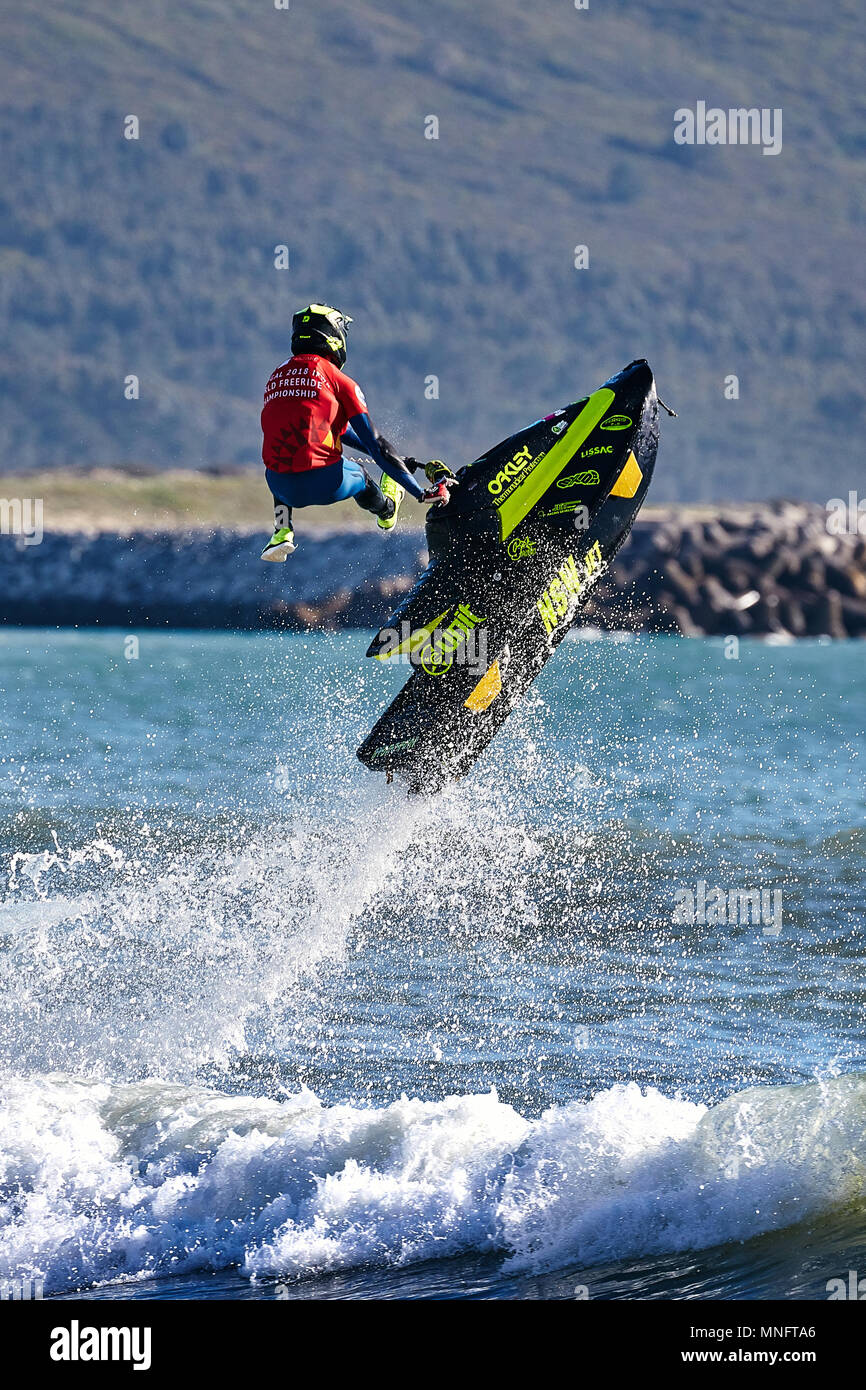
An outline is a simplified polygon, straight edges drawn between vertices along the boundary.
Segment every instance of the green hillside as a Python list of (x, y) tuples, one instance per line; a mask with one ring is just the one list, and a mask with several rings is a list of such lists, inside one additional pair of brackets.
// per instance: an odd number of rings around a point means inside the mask
[[(863, 361), (866, 285), (861, 271), (866, 157), (866, 26), (855, 0), (824, 7), (803, 1), (592, 3), (581, 12), (568, 0), (432, 0), (291, 0), (287, 11), (266, 0), (107, 1), (48, 6), (30, 1), (6, 7), (0, 89), (4, 176), (0, 197), (0, 301), (7, 326), (0, 349), (0, 456), (5, 473), (60, 466), (162, 468), (256, 465), (261, 388), (272, 366), (287, 355), (291, 309), (314, 296), (337, 302), (355, 317), (350, 368), (364, 385), (377, 425), (410, 451), (464, 461), (537, 415), (585, 392), (637, 355), (652, 361), (662, 394), (681, 414), (666, 427), (655, 500), (799, 495), (820, 500), (862, 483)], [(759, 148), (676, 146), (673, 111), (696, 104), (783, 108), (783, 152), (767, 158)], [(289, 270), (274, 269), (274, 247), (289, 246)], [(124, 117), (139, 117), (140, 139), (124, 139)], [(139, 377), (140, 400), (124, 399), (124, 378)], [(589, 268), (574, 269), (575, 245), (589, 246)], [(739, 400), (724, 399), (724, 379), (739, 376)], [(439, 118), (439, 140), (424, 139), (427, 116)], [(425, 378), (439, 378), (439, 399), (425, 399)]]

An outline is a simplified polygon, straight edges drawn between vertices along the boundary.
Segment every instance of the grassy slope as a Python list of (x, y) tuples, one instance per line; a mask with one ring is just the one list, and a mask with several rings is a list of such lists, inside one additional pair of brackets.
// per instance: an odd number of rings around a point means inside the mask
[[(591, 388), (634, 355), (647, 355), (681, 419), (666, 428), (655, 498), (837, 494), (863, 477), (850, 436), (865, 423), (861, 366), (866, 290), (860, 273), (866, 129), (861, 84), (866, 46), (855, 0), (840, 0), (829, 15), (808, 0), (630, 3), (578, 12), (562, 0), (483, 0), (294, 2), (286, 13), (258, 0), (77, 1), (74, 10), (26, 0), (4, 19), (0, 122), (6, 155), (0, 202), (0, 300), (10, 325), (0, 357), (0, 446), (6, 470), (76, 464), (187, 467), (255, 463), (261, 383), (286, 350), (291, 307), (315, 294), (343, 303), (357, 319), (352, 361), (380, 426), (412, 451), (465, 461), (538, 414)], [(784, 152), (768, 159), (755, 149), (678, 149), (671, 141), (674, 108), (697, 101), (784, 107)], [(120, 122), (131, 111), (142, 119), (141, 141), (123, 141)], [(128, 372), (141, 377), (141, 400), (125, 402), (121, 385)], [(724, 401), (721, 381), (730, 372), (740, 375), (741, 400)], [(573, 270), (574, 244), (590, 245), (590, 270)], [(272, 248), (290, 246), (291, 271), (275, 272)], [(423, 140), (424, 117), (439, 115), (440, 140)], [(440, 377), (440, 399), (424, 399), (424, 377)]]
[[(144, 476), (109, 468), (84, 471), (59, 468), (3, 478), (3, 490), (6, 497), (40, 498), (43, 503), (44, 530), (57, 533), (110, 531), (122, 534), (154, 530), (163, 531), (222, 528), (270, 533), (272, 518), (272, 501), (263, 481), (247, 471), (217, 475), (172, 468)], [(299, 531), (327, 529), (359, 529), (376, 524), (373, 519), (361, 513), (355, 504), (348, 502), (329, 507), (308, 507), (295, 523)], [(406, 506), (401, 526), (423, 527), (423, 509)]]
[[(210, 530), (216, 528), (267, 533), (272, 518), (269, 494), (257, 475), (253, 479), (247, 470), (216, 475), (185, 470), (166, 470), (145, 476), (107, 468), (87, 471), (60, 468), (3, 477), (4, 496), (43, 500), (43, 522), (46, 532), (62, 533), (107, 531), (122, 534), (150, 531)], [(296, 525), (299, 534), (323, 530), (368, 530), (376, 524), (351, 501), (328, 507), (310, 507), (297, 514)], [(646, 505), (640, 514), (644, 520), (674, 515), (678, 520), (705, 520), (717, 516), (719, 509), (710, 503), (675, 507)], [(400, 530), (422, 531), (427, 510), (406, 501), (399, 522)], [(734, 504), (727, 509), (741, 520), (747, 520), (751, 510), (748, 504)]]

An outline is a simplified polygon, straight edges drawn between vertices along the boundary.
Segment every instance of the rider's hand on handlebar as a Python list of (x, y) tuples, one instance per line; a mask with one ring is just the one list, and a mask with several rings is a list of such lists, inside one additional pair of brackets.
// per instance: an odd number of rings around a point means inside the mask
[(444, 478), (425, 491), (422, 499), (423, 503), (430, 503), (444, 506), (448, 504), (450, 496), (450, 489), (457, 486), (457, 480), (453, 478)]

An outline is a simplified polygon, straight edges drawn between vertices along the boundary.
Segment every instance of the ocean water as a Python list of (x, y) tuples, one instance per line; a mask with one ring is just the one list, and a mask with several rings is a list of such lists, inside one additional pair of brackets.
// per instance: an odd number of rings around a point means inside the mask
[(46, 1296), (109, 1298), (826, 1298), (826, 1281), (866, 1267), (866, 969), (863, 956), (866, 644), (742, 644), (732, 660), (720, 640), (569, 638), (470, 778), (431, 801), (413, 800), (360, 767), (353, 750), (404, 675), (363, 661), (367, 635), (141, 634), (137, 653), (123, 632), (14, 632), (0, 635), (0, 852), (0, 1279), (43, 1279)]

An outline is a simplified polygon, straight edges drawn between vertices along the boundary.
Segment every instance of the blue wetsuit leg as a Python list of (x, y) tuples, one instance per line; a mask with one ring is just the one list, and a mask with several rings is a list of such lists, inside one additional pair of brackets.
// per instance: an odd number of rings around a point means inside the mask
[(300, 473), (279, 472), (265, 469), (267, 483), (276, 501), (290, 508), (329, 504), (355, 497), (366, 491), (370, 483), (359, 464), (348, 458), (324, 467), (310, 469)]
[(327, 505), (351, 498), (363, 509), (381, 517), (385, 512), (386, 500), (378, 484), (367, 477), (360, 465), (353, 460), (343, 459), (334, 464), (300, 473), (288, 473), (265, 469), (267, 483), (279, 507), (275, 510), (275, 527), (292, 526), (291, 509), (319, 505)]

